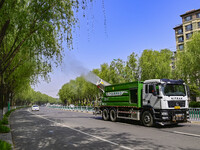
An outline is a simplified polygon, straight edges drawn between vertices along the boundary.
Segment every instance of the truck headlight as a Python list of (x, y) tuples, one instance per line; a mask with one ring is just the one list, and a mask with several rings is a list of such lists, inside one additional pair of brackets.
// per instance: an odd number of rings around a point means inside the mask
[(166, 117), (162, 117), (163, 120), (168, 120), (170, 118)]
[(168, 116), (168, 112), (161, 112), (161, 115), (164, 116)]

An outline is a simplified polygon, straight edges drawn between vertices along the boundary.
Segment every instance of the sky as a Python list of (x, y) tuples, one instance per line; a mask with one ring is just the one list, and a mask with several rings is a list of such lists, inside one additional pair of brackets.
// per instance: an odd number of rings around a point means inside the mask
[[(182, 23), (180, 15), (185, 13), (187, 11), (200, 8), (200, 0), (93, 0), (93, 2), (89, 4), (87, 9), (83, 12), (79, 12), (78, 16), (80, 20), (79, 27), (75, 29), (73, 35), (74, 39), (73, 50), (69, 50), (65, 44), (63, 44), (64, 50), (63, 54), (64, 56), (62, 65), (57, 68), (54, 67), (53, 72), (49, 74), (51, 79), (48, 83), (40, 79), (39, 83), (33, 86), (34, 90), (48, 95), (53, 97), (58, 98), (58, 92), (64, 84), (87, 72), (99, 68), (101, 64), (106, 63), (110, 64), (113, 59), (121, 58), (125, 61), (129, 55), (133, 52), (140, 56), (145, 49), (161, 50), (167, 48), (172, 51), (176, 51), (175, 33), (173, 28), (177, 25)], [(82, 17), (84, 13), (87, 16)]]

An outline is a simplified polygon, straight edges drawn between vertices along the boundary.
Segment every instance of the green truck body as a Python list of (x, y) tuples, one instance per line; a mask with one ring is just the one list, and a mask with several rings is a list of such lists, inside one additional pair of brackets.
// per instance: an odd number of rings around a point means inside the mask
[(122, 84), (110, 85), (105, 87), (105, 92), (103, 93), (102, 104), (100, 105), (105, 106), (132, 106), (140, 108), (141, 106), (142, 91), (143, 87), (143, 82), (132, 82), (128, 83), (124, 83)]

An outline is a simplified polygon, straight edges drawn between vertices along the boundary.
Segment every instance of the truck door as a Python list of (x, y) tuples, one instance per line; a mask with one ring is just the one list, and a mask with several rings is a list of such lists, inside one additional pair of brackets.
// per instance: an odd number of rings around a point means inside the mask
[(153, 107), (155, 109), (160, 109), (160, 102), (156, 95), (152, 94), (155, 92), (156, 89), (156, 93), (160, 94), (159, 93), (159, 89), (158, 85), (154, 84), (144, 84), (143, 87), (143, 106), (145, 105), (149, 105)]

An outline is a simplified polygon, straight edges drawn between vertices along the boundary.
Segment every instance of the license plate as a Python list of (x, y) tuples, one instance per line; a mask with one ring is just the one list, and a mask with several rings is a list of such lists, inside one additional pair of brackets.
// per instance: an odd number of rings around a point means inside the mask
[(175, 116), (177, 121), (178, 120), (183, 120), (184, 119), (184, 115), (182, 114), (177, 114)]
[(180, 106), (175, 106), (174, 109), (180, 109)]

